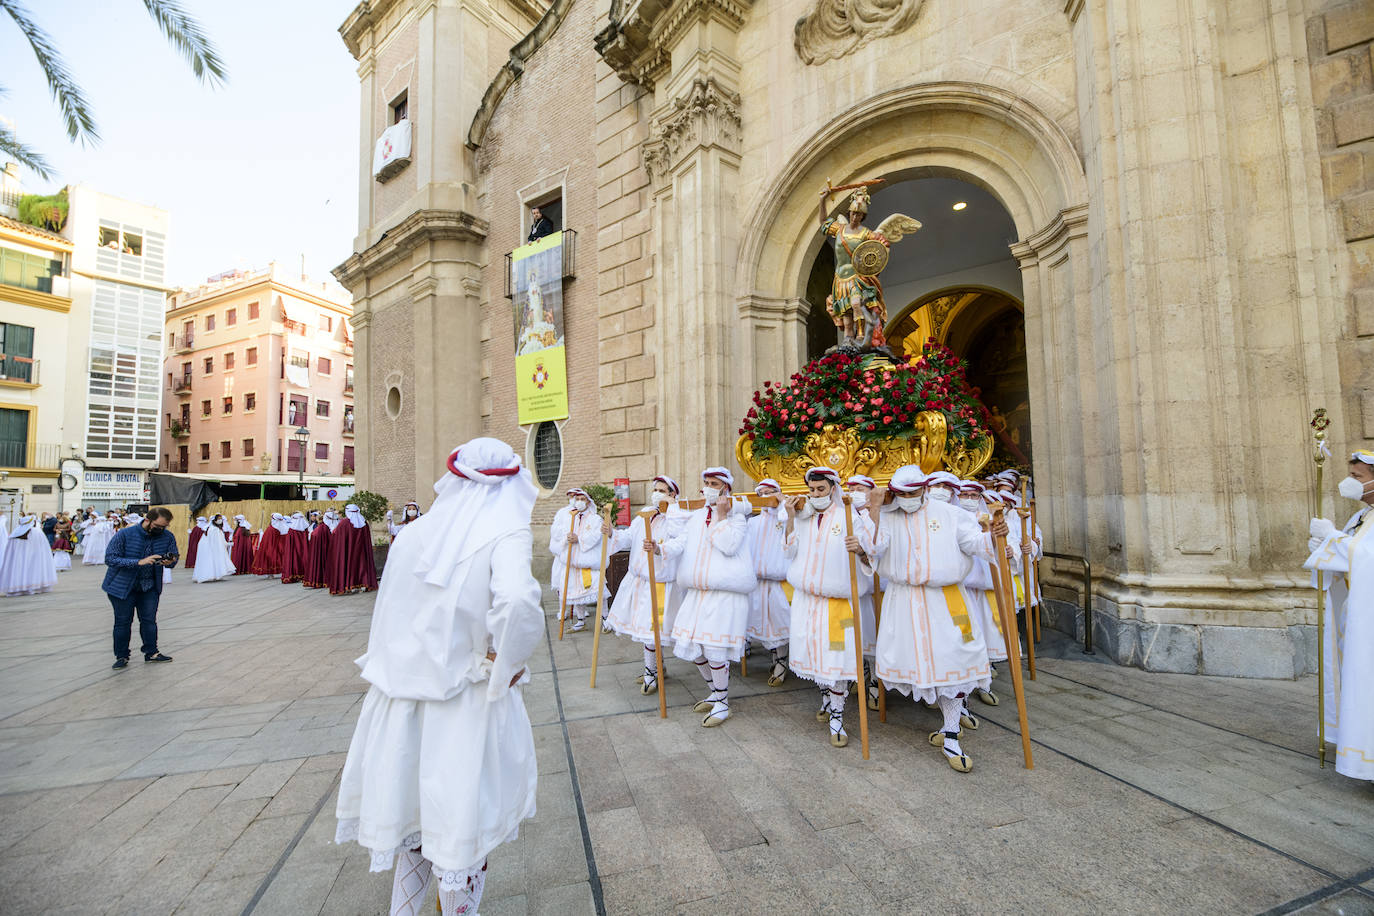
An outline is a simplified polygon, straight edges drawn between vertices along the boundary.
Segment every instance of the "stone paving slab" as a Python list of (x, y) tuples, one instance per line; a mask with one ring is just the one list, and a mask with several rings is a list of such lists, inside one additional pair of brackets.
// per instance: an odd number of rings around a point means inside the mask
[[(535, 681), (525, 691), (540, 769), (538, 814), (491, 858), (485, 915), (599, 913), (1001, 913), (1017, 910), (1063, 913), (1372, 913), (1374, 900), (1374, 789), (1317, 767), (1313, 751), (1314, 681), (1279, 682), (1153, 674), (1103, 663), (1046, 634), (1037, 681), (1026, 681), (1036, 768), (1024, 770), (1009, 677), (994, 682), (1003, 705), (975, 708), (985, 723), (965, 736), (974, 773), (955, 774), (926, 740), (939, 715), (891, 694), (887, 724), (871, 717), (871, 760), (861, 760), (855, 704), (847, 712), (851, 746), (833, 750), (813, 716), (817, 691), (802, 681), (767, 687), (765, 658), (732, 682), (732, 720), (704, 730), (690, 707), (708, 691), (691, 663), (669, 661), (668, 719), (658, 718), (657, 697), (639, 695), (640, 647), (609, 635), (601, 638), (596, 689), (589, 686), (593, 633), (564, 634), (551, 616), (548, 643), (531, 661)], [(372, 914), (386, 912), (391, 874), (372, 874), (358, 846), (333, 844), (336, 784), (364, 688), (352, 661), (366, 648), (371, 596), (336, 598), (250, 577), (196, 586), (181, 572), (162, 600), (161, 646), (176, 662), (109, 671), (109, 606), (98, 589), (101, 570), (77, 567), (48, 595), (0, 602), (0, 884), (4, 913)]]

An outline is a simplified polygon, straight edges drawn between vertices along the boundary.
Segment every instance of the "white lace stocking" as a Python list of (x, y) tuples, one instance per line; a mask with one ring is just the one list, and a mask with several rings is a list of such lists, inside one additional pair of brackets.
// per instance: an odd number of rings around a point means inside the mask
[(487, 867), (485, 863), (479, 868), (471, 871), (436, 871), (439, 877), (439, 900), (443, 916), (478, 916), (477, 912), (484, 887)]
[(391, 916), (420, 916), (433, 872), (432, 865), (421, 853), (407, 849), (400, 852), (395, 865), (390, 912)]

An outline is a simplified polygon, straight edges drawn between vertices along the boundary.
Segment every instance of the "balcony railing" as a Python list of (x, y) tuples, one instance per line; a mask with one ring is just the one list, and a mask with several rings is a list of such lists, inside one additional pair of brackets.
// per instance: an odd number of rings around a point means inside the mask
[(191, 424), (188, 419), (187, 421), (173, 421), (169, 428), (170, 435), (175, 439), (183, 439), (189, 437), (191, 430)]
[(15, 382), (35, 385), (39, 384), (39, 361), (29, 358), (4, 354), (0, 354), (0, 382)]
[(190, 352), (194, 350), (194, 334), (184, 334), (182, 335), (176, 335), (174, 339), (174, 349), (177, 353), (182, 354)]
[(347, 394), (353, 393), (354, 389), (354, 383), (351, 379), (345, 382), (343, 390)]
[(283, 325), (285, 330), (289, 333), (295, 333), (303, 336), (308, 334), (308, 328), (304, 323), (290, 319), (283, 319)]
[(17, 469), (58, 471), (61, 445), (53, 443), (30, 444), (24, 441), (0, 440), (0, 467)]
[(179, 394), (189, 394), (192, 389), (192, 375), (186, 374), (179, 378), (175, 378), (172, 385), (174, 393)]

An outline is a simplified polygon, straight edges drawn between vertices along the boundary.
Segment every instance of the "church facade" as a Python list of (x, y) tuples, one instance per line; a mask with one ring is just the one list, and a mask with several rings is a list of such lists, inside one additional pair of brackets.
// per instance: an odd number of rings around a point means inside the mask
[[(816, 220), (825, 187), (875, 179), (869, 224), (899, 211), (923, 222), (923, 229), (894, 246), (883, 279), (891, 344), (912, 353), (932, 336), (964, 358), (997, 423), (1005, 460), (1032, 468), (1047, 548), (1091, 562), (1096, 643), (1120, 662), (1165, 671), (1292, 677), (1315, 665), (1315, 598), (1300, 567), (1315, 475), (1308, 418), (1320, 406), (1334, 419), (1327, 514), (1346, 451), (1374, 439), (1374, 14), (1364, 2), (1228, 0), (986, 0), (551, 0), (368, 0), (339, 27), (361, 75), (359, 236), (335, 275), (354, 293), (359, 486), (424, 504), (452, 446), (482, 433), (511, 442), (546, 490), (535, 521), (550, 519), (568, 486), (626, 478), (637, 503), (651, 475), (668, 472), (692, 490), (701, 468), (733, 461), (740, 420), (764, 380), (784, 380), (836, 340), (823, 306), (834, 261)], [(536, 205), (562, 235), (561, 329), (569, 406), (566, 419), (520, 424), (510, 255), (527, 239)], [(1081, 632), (1076, 565), (1058, 560), (1042, 569), (1053, 625)]]

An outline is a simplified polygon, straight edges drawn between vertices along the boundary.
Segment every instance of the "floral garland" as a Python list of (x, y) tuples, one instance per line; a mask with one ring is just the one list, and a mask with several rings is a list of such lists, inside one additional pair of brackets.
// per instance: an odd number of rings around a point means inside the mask
[(863, 441), (904, 438), (914, 433), (917, 414), (931, 410), (945, 415), (949, 443), (973, 447), (989, 435), (988, 412), (966, 380), (966, 364), (932, 338), (927, 341), (924, 354), (904, 364), (888, 365), (877, 363), (872, 355), (859, 356), (838, 352), (814, 360), (783, 385), (768, 382), (758, 391), (738, 433), (752, 440), (754, 455), (791, 457), (801, 452), (808, 436), (830, 424), (854, 429)]

